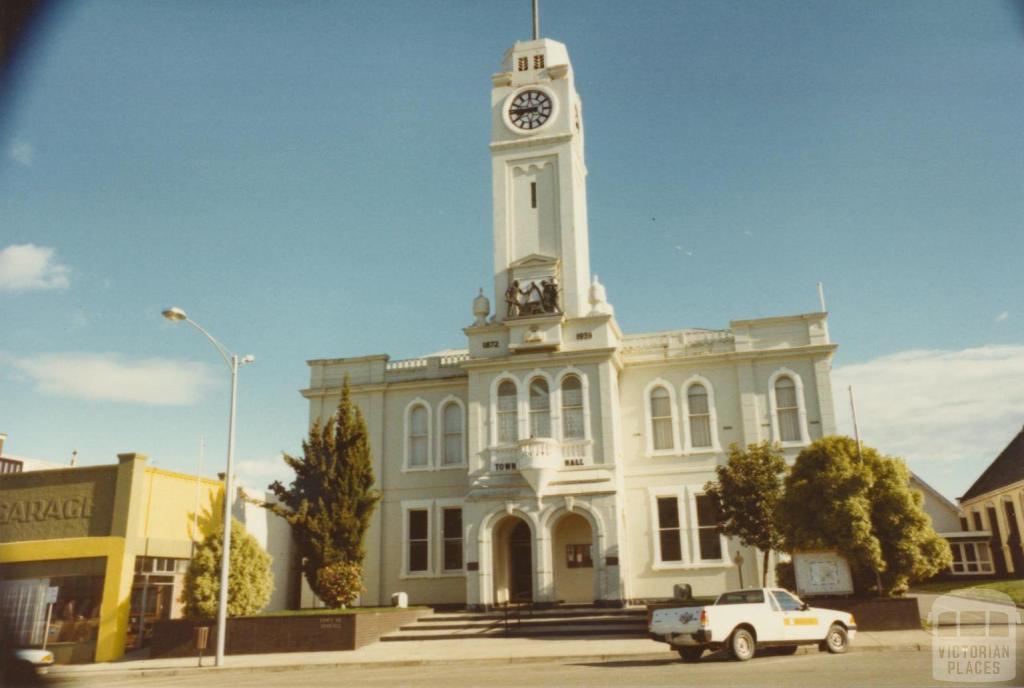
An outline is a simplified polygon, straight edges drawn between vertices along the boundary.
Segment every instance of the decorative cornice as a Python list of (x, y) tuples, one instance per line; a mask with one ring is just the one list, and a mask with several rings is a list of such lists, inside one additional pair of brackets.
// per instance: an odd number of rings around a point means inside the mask
[(739, 326), (762, 325), (779, 324), (787, 322), (796, 322), (810, 320), (818, 320), (827, 318), (828, 312), (813, 312), (813, 313), (779, 316), (772, 316), (763, 318), (730, 320), (730, 327), (733, 328)]
[(490, 148), (492, 152), (499, 152), (524, 148), (529, 148), (544, 145), (550, 145), (568, 142), (572, 140), (573, 134), (569, 133), (548, 136), (490, 143)]
[(574, 363), (587, 363), (602, 362), (608, 359), (618, 351), (612, 347), (592, 349), (535, 353), (523, 353), (507, 356), (488, 358), (473, 358), (461, 365), (464, 370), (484, 371), (491, 370), (532, 368), (552, 362), (562, 366), (563, 359), (569, 359)]
[(832, 355), (838, 348), (838, 344), (823, 344), (819, 345), (808, 345), (775, 349), (767, 349), (733, 352), (706, 353), (667, 355), (659, 356), (654, 350), (649, 354), (623, 354), (623, 360), (626, 367), (633, 368), (658, 366), (673, 362), (739, 362), (765, 359), (798, 357), (808, 355), (823, 354)]

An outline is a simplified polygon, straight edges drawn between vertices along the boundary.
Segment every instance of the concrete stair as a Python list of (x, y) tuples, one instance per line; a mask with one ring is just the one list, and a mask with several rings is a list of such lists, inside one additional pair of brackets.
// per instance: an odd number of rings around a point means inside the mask
[(647, 638), (646, 608), (630, 607), (619, 609), (600, 608), (588, 605), (561, 605), (550, 609), (522, 609), (510, 612), (507, 616), (503, 610), (476, 613), (465, 611), (428, 614), (394, 632), (381, 637), (382, 642), (514, 637), (519, 638)]

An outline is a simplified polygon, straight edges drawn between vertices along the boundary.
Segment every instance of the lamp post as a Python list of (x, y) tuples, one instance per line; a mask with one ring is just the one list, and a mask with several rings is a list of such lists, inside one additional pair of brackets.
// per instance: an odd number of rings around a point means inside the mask
[(254, 362), (254, 356), (248, 355), (241, 357), (231, 352), (203, 328), (188, 317), (182, 309), (175, 307), (162, 310), (163, 317), (173, 322), (183, 321), (191, 325), (204, 335), (214, 346), (231, 370), (231, 393), (224, 504), (223, 543), (217, 621), (217, 636), (215, 666), (222, 666), (224, 662), (229, 569), (231, 537), (231, 515), (233, 499), (233, 462), (236, 412), (237, 378), (239, 366)]

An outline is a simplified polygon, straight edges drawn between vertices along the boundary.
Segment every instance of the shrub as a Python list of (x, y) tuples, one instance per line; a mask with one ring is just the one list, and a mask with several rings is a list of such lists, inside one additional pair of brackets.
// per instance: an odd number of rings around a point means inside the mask
[(346, 606), (354, 602), (365, 589), (362, 579), (362, 570), (360, 565), (352, 562), (339, 561), (320, 568), (317, 572), (317, 586), (321, 600), (330, 607), (337, 608)]
[[(238, 520), (232, 519), (230, 562), (227, 615), (231, 617), (256, 614), (266, 606), (273, 591), (272, 558)], [(193, 618), (214, 619), (217, 614), (220, 579), (221, 556), (223, 549), (222, 529), (208, 536), (197, 548), (186, 575), (182, 595), (186, 615)]]
[(775, 580), (776, 586), (792, 591), (796, 591), (795, 570), (793, 562), (791, 561), (778, 561), (775, 566)]

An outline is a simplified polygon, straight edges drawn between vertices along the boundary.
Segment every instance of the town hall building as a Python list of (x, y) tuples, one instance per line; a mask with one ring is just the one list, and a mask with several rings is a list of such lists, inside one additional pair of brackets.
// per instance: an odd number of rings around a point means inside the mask
[(550, 39), (516, 42), (491, 80), (494, 300), (480, 294), (472, 303), (473, 322), (464, 329), (467, 347), (411, 360), (392, 360), (384, 354), (310, 361), (310, 420), (325, 420), (336, 410), (345, 376), (367, 422), (378, 488), (383, 496), (367, 534), (363, 604), (386, 604), (393, 593), (406, 592), (412, 604), (461, 604), (481, 609), (507, 601), (582, 602), (616, 606), (638, 600), (670, 597), (675, 583), (689, 583), (697, 596), (759, 581), (758, 552), (720, 534), (714, 504), (703, 489), (727, 457), (729, 445), (776, 440), (790, 459), (812, 441), (836, 431), (829, 369), (837, 346), (830, 341), (825, 312), (729, 322), (727, 330), (681, 329), (625, 335), (589, 262), (583, 111), (566, 46)]

